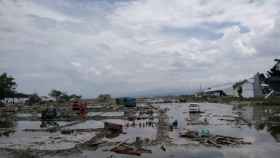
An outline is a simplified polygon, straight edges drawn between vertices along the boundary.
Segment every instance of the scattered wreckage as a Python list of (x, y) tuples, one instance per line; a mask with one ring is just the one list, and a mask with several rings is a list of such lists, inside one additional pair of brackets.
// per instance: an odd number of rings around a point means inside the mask
[(200, 106), (199, 104), (195, 104), (193, 103), (189, 105), (189, 113), (204, 113), (204, 111), (201, 111)]
[(240, 138), (228, 136), (218, 135), (214, 135), (210, 134), (209, 130), (205, 129), (200, 130), (202, 131), (192, 131), (190, 130), (180, 133), (180, 137), (188, 138), (192, 140), (192, 141), (196, 141), (203, 145), (212, 146), (219, 148), (224, 147), (222, 146), (227, 146), (232, 145), (230, 146), (237, 145), (244, 145), (253, 144), (250, 142), (244, 141), (244, 138)]
[[(101, 111), (95, 116), (86, 117), (84, 113), (86, 110), (84, 105), (75, 104), (75, 107), (73, 104), (73, 109), (79, 118), (74, 118), (73, 120), (62, 125), (58, 123), (59, 117), (59, 113), (54, 109), (41, 110), (41, 119), (40, 117), (41, 124), (40, 128), (31, 129), (31, 128), (21, 129), (25, 132), (48, 132), (60, 134), (61, 140), (46, 139), (51, 143), (53, 141), (63, 141), (63, 138), (68, 141), (76, 141), (76, 144), (72, 146), (71, 150), (79, 146), (91, 148), (94, 150), (102, 146), (106, 146), (110, 148), (108, 151), (121, 154), (140, 156), (143, 154), (152, 153), (152, 150), (146, 149), (143, 146), (148, 145), (173, 144), (172, 140), (169, 136), (169, 132), (179, 129), (179, 125), (183, 122), (176, 119), (171, 121), (169, 116), (167, 115), (169, 108), (160, 109), (156, 107), (152, 106), (119, 109), (106, 109), (106, 112)], [(187, 131), (177, 134), (176, 137), (187, 138), (198, 142), (203, 145), (212, 146), (219, 148), (225, 146), (251, 144), (251, 142), (247, 142), (242, 138), (237, 138), (228, 136), (216, 135), (212, 135), (208, 130), (203, 130), (201, 131)], [(122, 134), (125, 138), (127, 128), (136, 128), (140, 129), (148, 128), (156, 131), (156, 135), (154, 139), (150, 139), (145, 145), (142, 144), (142, 138), (146, 140), (145, 135), (136, 138), (135, 143), (128, 143), (123, 140), (113, 140)], [(199, 104), (190, 104), (189, 109), (189, 119), (183, 119), (187, 126), (190, 125), (208, 125), (210, 124), (206, 118), (203, 120), (195, 120), (205, 112), (201, 110)], [(81, 128), (77, 127), (73, 128), (67, 128), (84, 123), (89, 120), (102, 122), (104, 127), (93, 128), (89, 127)], [(0, 136), (12, 134), (15, 130), (5, 130), (0, 129)], [(108, 121), (108, 118), (112, 120), (119, 118), (124, 121), (121, 123), (117, 123)], [(220, 121), (231, 121), (237, 118), (221, 117)], [(104, 113), (110, 113), (120, 113), (123, 115), (109, 115), (105, 116)], [(72, 138), (78, 135), (82, 138), (80, 140)], [(162, 146), (160, 147), (164, 152), (168, 146)], [(89, 137), (83, 141), (84, 137)], [(36, 142), (40, 144), (44, 142)], [(185, 116), (184, 112), (181, 113)], [(51, 134), (49, 133), (45, 135)]]
[(130, 144), (123, 142), (120, 143), (114, 146), (110, 151), (120, 154), (125, 154), (129, 155), (140, 156), (144, 153), (152, 153), (152, 150), (146, 149), (145, 150), (142, 146), (142, 140), (138, 137), (136, 137), (136, 141), (135, 142)]

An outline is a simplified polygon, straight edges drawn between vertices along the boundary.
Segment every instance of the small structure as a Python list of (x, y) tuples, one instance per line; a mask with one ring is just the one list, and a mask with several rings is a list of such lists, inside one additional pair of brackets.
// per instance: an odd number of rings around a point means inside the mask
[(190, 104), (189, 107), (189, 113), (201, 113), (200, 108), (201, 107), (197, 104)]
[(42, 102), (54, 102), (57, 100), (55, 98), (46, 96), (42, 96), (40, 97)]

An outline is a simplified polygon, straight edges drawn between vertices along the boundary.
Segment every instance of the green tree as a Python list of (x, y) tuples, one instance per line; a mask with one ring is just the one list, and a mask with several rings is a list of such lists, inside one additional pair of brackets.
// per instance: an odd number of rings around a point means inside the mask
[(51, 93), (50, 91), (49, 96), (54, 97), (57, 101), (62, 95), (64, 93), (58, 90), (53, 89), (52, 91), (51, 89)]
[(31, 95), (30, 96), (28, 101), (29, 105), (34, 105), (32, 104), (39, 103), (41, 100), (41, 98), (35, 93)]
[(69, 101), (71, 99), (69, 95), (65, 92), (63, 92), (60, 97), (60, 100), (63, 101)]
[(14, 97), (15, 91), (17, 85), (15, 81), (13, 80), (15, 80), (12, 76), (8, 76), (7, 73), (4, 73), (0, 75), (0, 100), (5, 98), (6, 97)]
[(56, 100), (61, 102), (70, 101), (72, 99), (79, 99), (83, 96), (74, 94), (68, 95), (67, 92), (63, 92), (59, 90), (52, 90), (49, 94), (49, 96), (56, 98)]
[(83, 96), (74, 94), (69, 95), (65, 92), (64, 91), (60, 97), (61, 101), (70, 101), (72, 99), (79, 99)]
[(71, 100), (72, 99), (81, 99), (82, 96), (80, 95), (73, 94), (69, 96)]

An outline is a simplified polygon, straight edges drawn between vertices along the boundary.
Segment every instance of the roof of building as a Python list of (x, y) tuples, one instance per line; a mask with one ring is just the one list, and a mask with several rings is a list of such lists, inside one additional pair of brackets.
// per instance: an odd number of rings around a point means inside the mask
[(208, 92), (219, 91), (227, 89), (232, 88), (233, 84), (232, 83), (228, 83), (226, 84), (217, 86), (209, 88), (203, 92)]

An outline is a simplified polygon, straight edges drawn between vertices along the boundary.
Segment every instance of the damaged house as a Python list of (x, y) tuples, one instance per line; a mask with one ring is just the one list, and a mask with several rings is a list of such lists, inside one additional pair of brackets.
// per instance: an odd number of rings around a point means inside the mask
[(266, 76), (264, 75), (263, 74), (264, 82), (268, 85), (271, 90), (269, 94), (265, 97), (268, 97), (272, 95), (280, 95), (280, 59), (275, 59), (276, 64), (269, 70), (271, 71), (268, 71)]
[[(264, 92), (263, 90), (265, 86), (261, 81), (260, 78), (260, 73), (255, 74), (252, 78), (246, 79), (242, 81), (238, 82), (233, 85), (234, 92), (234, 96), (239, 97), (239, 93), (241, 93), (240, 95), (245, 98), (263, 97), (264, 96)], [(241, 92), (238, 92), (239, 91)]]
[(233, 84), (227, 84), (222, 86), (218, 86), (213, 88), (208, 88), (207, 90), (203, 91), (203, 95), (208, 96), (231, 96), (247, 98), (262, 97), (268, 97), (274, 95), (279, 95), (280, 93), (280, 59), (275, 59), (276, 64), (268, 71), (266, 75), (262, 73), (258, 73), (253, 76), (253, 77), (237, 82)]
[(224, 85), (218, 86), (211, 88), (209, 88), (203, 92), (204, 95), (209, 96), (218, 96), (216, 97), (223, 96), (232, 96), (234, 95), (234, 91), (232, 85), (233, 84), (226, 84)]

